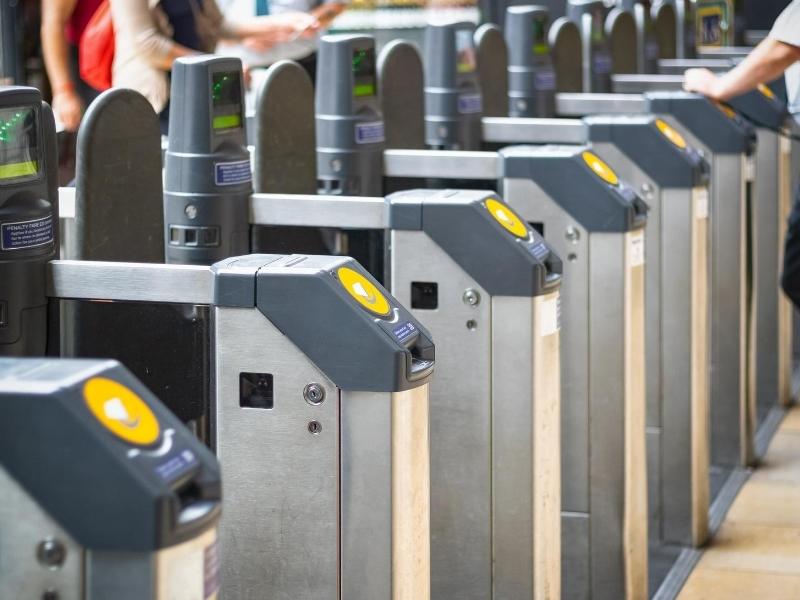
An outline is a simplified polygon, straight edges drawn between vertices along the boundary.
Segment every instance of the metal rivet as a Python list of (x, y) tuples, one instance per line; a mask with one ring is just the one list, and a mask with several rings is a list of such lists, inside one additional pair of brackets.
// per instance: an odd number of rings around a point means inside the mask
[(54, 538), (47, 538), (38, 544), (36, 552), (37, 559), (42, 566), (52, 569), (57, 569), (62, 566), (66, 559), (67, 551), (62, 542)]
[(477, 328), (477, 321), (473, 320), (467, 320), (466, 325), (467, 329), (471, 331), (475, 331)]
[(308, 430), (311, 434), (318, 435), (322, 430), (322, 426), (320, 422), (314, 420), (308, 423)]
[(464, 303), (470, 306), (477, 306), (481, 300), (479, 292), (476, 290), (471, 288), (467, 288), (464, 293), (462, 299)]
[(321, 404), (324, 400), (326, 395), (325, 390), (319, 383), (308, 383), (303, 390), (303, 396), (307, 403), (315, 406)]
[(198, 213), (196, 206), (190, 204), (185, 207), (185, 212), (186, 216), (190, 219), (195, 219), (197, 216), (197, 211)]
[(59, 600), (60, 596), (58, 592), (57, 591), (53, 589), (49, 589), (44, 592), (42, 596), (42, 600)]
[(580, 238), (580, 232), (576, 227), (572, 226), (568, 226), (565, 231), (565, 238), (573, 244), (577, 244)]
[(331, 164), (331, 167), (334, 172), (340, 172), (342, 169), (342, 161), (339, 159), (333, 159), (330, 164)]
[(518, 110), (522, 111), (527, 110), (528, 105), (526, 101), (524, 100), (518, 100), (517, 102), (517, 106)]
[(569, 253), (567, 257), (568, 261), (572, 263), (576, 262), (578, 259), (577, 254), (573, 253)]

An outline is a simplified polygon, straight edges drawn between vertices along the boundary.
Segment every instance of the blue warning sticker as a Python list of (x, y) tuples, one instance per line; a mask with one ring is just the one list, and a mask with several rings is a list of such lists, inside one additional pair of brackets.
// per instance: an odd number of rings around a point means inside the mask
[(249, 160), (220, 163), (215, 163), (215, 184), (219, 186), (236, 185), (250, 182), (252, 179), (250, 164)]
[(21, 250), (33, 248), (49, 244), (54, 241), (54, 237), (53, 220), (49, 215), (48, 217), (25, 221), (7, 223), (3, 223), (0, 227), (2, 234), (0, 242), (0, 249), (5, 250)]
[(546, 91), (550, 91), (556, 89), (556, 80), (554, 71), (550, 70), (545, 70), (536, 72), (534, 78), (535, 86), (537, 90)]
[(155, 471), (163, 481), (172, 481), (180, 477), (197, 464), (197, 459), (194, 453), (187, 449), (171, 456), (155, 467)]
[(610, 73), (612, 64), (610, 55), (603, 52), (599, 52), (595, 51), (592, 60), (594, 71), (595, 73), (600, 75)]
[(355, 140), (357, 144), (381, 143), (385, 141), (385, 136), (384, 121), (374, 121), (370, 122), (357, 123), (355, 126)]
[(460, 114), (470, 114), (479, 113), (483, 111), (482, 100), (482, 96), (479, 94), (461, 94), (458, 99), (458, 110)]
[(403, 324), (394, 328), (393, 333), (396, 338), (399, 342), (403, 342), (418, 332), (414, 324), (410, 322), (407, 322)]

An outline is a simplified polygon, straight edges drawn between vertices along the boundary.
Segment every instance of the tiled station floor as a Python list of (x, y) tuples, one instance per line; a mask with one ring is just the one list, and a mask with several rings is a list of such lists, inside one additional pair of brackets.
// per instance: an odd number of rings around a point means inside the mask
[(795, 406), (787, 414), (770, 444), (767, 453), (743, 487), (722, 524), (679, 595), (678, 600), (800, 600), (800, 406)]

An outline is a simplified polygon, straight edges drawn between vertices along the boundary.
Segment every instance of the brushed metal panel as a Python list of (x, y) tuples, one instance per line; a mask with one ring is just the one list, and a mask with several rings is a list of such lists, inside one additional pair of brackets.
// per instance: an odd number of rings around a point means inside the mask
[(277, 225), (307, 227), (321, 227), (371, 229), (384, 229), (387, 225), (387, 212), (384, 198), (276, 194), (252, 194), (250, 201), (250, 224), (255, 225)]
[[(423, 232), (391, 231), (391, 275), (393, 295), (424, 323), (436, 340), (437, 350), (436, 374), (430, 385), (431, 473), (431, 591), (433, 598), (483, 599), (491, 597), (492, 581), (491, 512), (491, 433), (492, 421), (491, 354), (492, 324), (491, 297)], [(434, 310), (413, 309), (411, 298), (411, 286), (414, 281), (435, 282), (438, 286), (438, 308)], [(465, 290), (472, 288), (478, 292), (482, 301), (476, 306), (467, 305), (462, 299)], [(466, 325), (473, 320), (473, 330)]]
[(583, 144), (587, 142), (588, 132), (586, 126), (580, 119), (510, 118), (484, 117), (482, 121), (484, 142), (505, 143), (532, 143)]
[(543, 322), (558, 313), (559, 293), (534, 298), (496, 297), (492, 299), (492, 428), (494, 572), (494, 598), (515, 598), (542, 599), (560, 596), (560, 413), (560, 336), (555, 322)]
[(493, 152), (463, 151), (401, 150), (385, 150), (384, 155), (384, 175), (388, 177), (441, 178), (462, 179), (465, 173), (469, 173), (470, 179), (479, 179), (496, 180), (500, 175), (500, 167), (497, 154)]
[(153, 302), (184, 304), (210, 304), (213, 296), (213, 278), (210, 268), (206, 266), (176, 265), (90, 261), (57, 260), (49, 262), (48, 296), (69, 299), (86, 299)]
[[(338, 389), (284, 336), (255, 309), (217, 308), (214, 312), (215, 354), (214, 377), (215, 398), (213, 439), (224, 476), (223, 509), (219, 535), (223, 597), (247, 600), (333, 599), (339, 596), (339, 508), (340, 394)], [(274, 376), (274, 408), (270, 410), (239, 407), (239, 374), (243, 372), (270, 373)], [(325, 388), (326, 400), (318, 406), (309, 405), (302, 396), (305, 384), (316, 382)], [(309, 432), (308, 423), (316, 420), (322, 427), (318, 435)], [(380, 531), (376, 531), (376, 547), (380, 547)]]
[[(48, 589), (57, 589), (61, 600), (84, 600), (83, 587), (84, 551), (49, 515), (42, 510), (31, 496), (0, 466), (0, 532), (0, 598), (41, 598)], [(61, 568), (53, 570), (41, 566), (35, 557), (39, 542), (48, 538), (54, 538), (62, 542), (66, 549), (66, 560)]]
[(760, 421), (767, 415), (772, 407), (779, 406), (781, 394), (780, 386), (782, 351), (779, 334), (783, 314), (780, 305), (780, 256), (782, 252), (786, 228), (781, 211), (781, 178), (789, 176), (781, 149), (782, 144), (779, 136), (769, 130), (758, 128), (757, 133), (756, 168), (757, 176), (754, 186), (753, 212), (756, 252), (753, 274), (756, 293), (756, 303), (757, 335), (755, 339), (756, 375), (756, 399)]
[(589, 272), (590, 299), (589, 310), (589, 372), (590, 384), (589, 407), (590, 420), (589, 435), (590, 455), (589, 462), (590, 484), (590, 569), (592, 598), (601, 599), (626, 598), (623, 532), (626, 488), (625, 457), (626, 361), (625, 343), (626, 325), (624, 320), (625, 268), (625, 234), (595, 234), (590, 235), (589, 246), (591, 265)]
[(709, 359), (708, 294), (709, 270), (708, 249), (709, 225), (706, 189), (701, 188), (694, 190), (665, 190), (663, 206), (662, 303), (664, 308), (662, 353), (663, 380), (661, 405), (662, 419), (660, 480), (660, 494), (655, 501), (661, 504), (659, 511), (662, 516), (660, 534), (664, 541), (686, 545), (701, 545), (707, 537), (707, 518), (709, 506), (709, 449), (708, 420), (710, 383), (708, 365)]
[(391, 396), (385, 393), (381, 399), (377, 393), (342, 391), (340, 409), (341, 437), (340, 443), (341, 461), (340, 507), (341, 513), (341, 599), (392, 600), (392, 587), (386, 583), (392, 580), (392, 415)]
[(646, 112), (647, 107), (643, 96), (638, 94), (605, 94), (599, 93), (589, 94), (567, 93), (558, 93), (556, 97), (556, 113), (563, 116), (578, 116), (596, 114), (640, 114)]
[[(561, 408), (562, 512), (589, 512), (589, 424), (590, 420), (589, 397), (589, 316), (590, 294), (588, 282), (591, 258), (589, 254), (588, 233), (531, 180), (505, 179), (503, 183), (503, 197), (525, 220), (543, 224), (545, 237), (563, 261), (563, 275), (561, 291), (561, 312), (563, 319), (561, 334)], [(578, 235), (574, 242), (567, 239), (565, 233), (568, 227), (574, 228)]]

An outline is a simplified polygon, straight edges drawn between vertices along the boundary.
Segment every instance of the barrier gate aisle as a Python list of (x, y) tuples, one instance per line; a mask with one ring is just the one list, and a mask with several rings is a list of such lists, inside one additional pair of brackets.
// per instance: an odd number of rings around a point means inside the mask
[[(601, 334), (606, 343), (590, 351), (595, 360), (610, 361), (597, 367), (595, 380), (578, 350), (565, 351), (564, 375), (565, 409), (575, 418), (562, 420), (562, 439), (576, 440), (584, 451), (574, 448), (575, 442), (563, 444), (564, 455), (562, 504), (574, 496), (584, 512), (574, 522), (566, 512), (561, 522), (571, 527), (563, 539), (562, 586), (581, 586), (584, 594), (595, 584), (597, 593), (612, 598), (627, 593), (634, 597), (647, 587), (646, 550), (647, 506), (645, 479), (644, 392), (644, 365), (635, 366), (636, 344), (644, 344), (644, 325), (627, 327), (633, 318), (643, 317), (644, 287), (624, 287), (622, 255), (613, 254), (626, 246), (617, 238), (621, 245), (608, 248), (610, 265), (600, 266), (593, 276), (610, 285), (609, 298), (613, 298), (603, 315), (619, 320)], [(412, 147), (427, 145), (447, 150), (386, 150), (382, 155), (385, 176), (394, 177), (508, 180), (512, 166), (520, 172), (562, 163), (582, 176), (581, 185), (588, 195), (596, 194), (621, 214), (631, 214), (630, 231), (641, 229), (646, 221), (642, 200), (626, 186), (609, 187), (580, 156), (585, 147), (522, 150), (518, 154), (451, 150), (470, 147), (480, 135), (480, 101), (470, 49), (474, 28), (470, 25), (430, 27), (428, 37), (450, 61), (452, 69), (432, 67), (425, 76), (429, 107), (436, 111), (427, 113), (426, 140), (420, 140)], [(391, 75), (402, 73), (412, 81), (423, 79), (412, 74), (422, 63), (409, 48), (396, 43), (379, 57), (378, 86), (398, 88)], [(423, 90), (411, 90), (402, 96), (384, 99), (383, 108), (387, 132), (416, 128), (414, 121), (400, 121), (410, 115), (416, 93), (421, 101)], [(601, 317), (589, 318), (585, 304), (587, 296), (563, 296), (565, 323), (577, 320), (581, 323), (570, 335), (588, 337), (589, 327), (601, 328)], [(327, 48), (344, 56), (373, 42), (366, 37), (330, 36), (322, 41), (320, 63), (325, 64)], [(614, 398), (606, 415), (595, 413), (590, 421), (586, 413), (588, 386), (597, 385), (599, 390), (608, 381), (607, 397)], [(537, 210), (519, 213), (524, 220), (541, 224), (546, 199), (570, 196), (565, 187), (536, 191)], [(329, 84), (317, 85), (318, 97), (341, 97), (349, 94), (353, 82), (341, 74)], [(337, 185), (343, 189), (360, 178), (362, 165), (355, 159), (343, 160), (354, 146), (348, 146), (340, 163), (351, 166), (333, 175), (341, 180)], [(326, 120), (359, 119), (358, 103), (338, 106), (343, 113), (326, 114)], [(523, 198), (515, 191), (502, 196), (518, 212)], [(345, 147), (333, 137), (316, 141), (323, 149)], [(459, 43), (468, 51), (460, 54), (466, 67), (454, 76)], [(575, 575), (568, 551), (580, 556), (581, 575)], [(633, 261), (642, 260), (644, 237), (636, 231), (634, 245), (642, 251)], [(381, 154), (370, 148), (371, 169), (381, 165)], [(327, 149), (325, 157), (327, 173), (337, 158)], [(587, 464), (590, 439), (597, 452), (591, 466)], [(625, 477), (626, 465), (631, 465), (640, 476)], [(593, 497), (596, 511), (588, 511), (588, 495)], [(633, 346), (626, 352), (624, 344), (626, 331)], [(593, 542), (589, 548), (589, 527), (595, 528)], [(637, 559), (628, 559), (622, 548), (628, 548)], [(583, 390), (584, 396), (567, 390), (576, 386)], [(620, 378), (599, 375), (602, 371), (616, 373)], [(630, 304), (625, 305), (624, 289), (629, 291)], [(642, 274), (641, 263), (632, 271)], [(416, 119), (423, 121), (421, 106)], [(578, 461), (574, 468), (565, 464)], [(610, 346), (619, 350), (609, 354)], [(405, 107), (396, 114), (392, 109)]]
[[(376, 272), (419, 319), (429, 322), (440, 345), (436, 381), (431, 389), (432, 481), (432, 594), (479, 598), (489, 594), (534, 596), (557, 591), (559, 582), (558, 458), (551, 447), (558, 444), (559, 384), (558, 294), (561, 263), (540, 236), (516, 218), (496, 194), (488, 192), (416, 190), (383, 197), (352, 197), (346, 193), (380, 191), (380, 181), (371, 165), (383, 155), (368, 144), (364, 153), (355, 153), (353, 135), (370, 135), (375, 129), (375, 54), (361, 44), (361, 37), (347, 36), (348, 46), (337, 46), (333, 55), (320, 57), (321, 65), (331, 58), (349, 70), (354, 56), (361, 67), (344, 86), (368, 107), (358, 118), (333, 120), (333, 133), (321, 128), (319, 137), (332, 136), (328, 153), (343, 157), (334, 177), (322, 176), (320, 195), (289, 195), (273, 183), (274, 193), (251, 196), (249, 226), (282, 232), (281, 246), (291, 248), (308, 240), (299, 227), (388, 232), (386, 271)], [(313, 94), (310, 81), (303, 81), (298, 66), (287, 62), (272, 67), (258, 95), (271, 114), (257, 114), (254, 126), (259, 132), (267, 119), (278, 128), (257, 140), (255, 177), (262, 190), (287, 165), (274, 162), (278, 143), (296, 159), (289, 168), (296, 169), (295, 187), (309, 170), (300, 158), (314, 161), (313, 136), (291, 136), (292, 123), (278, 116), (289, 109), (304, 122), (314, 119), (314, 112), (297, 113), (303, 97)], [(206, 136), (185, 132), (179, 124), (173, 135), (179, 140), (200, 140), (180, 149), (180, 154), (210, 163), (248, 155), (243, 135), (227, 136), (222, 155), (208, 150)], [(192, 114), (200, 114), (207, 103), (202, 87), (172, 88), (183, 106), (198, 106)], [(201, 187), (174, 189), (170, 197), (182, 199), (172, 214), (182, 216), (194, 193), (209, 198), (214, 190)], [(222, 237), (237, 229), (213, 214), (198, 215), (192, 227), (219, 230)], [(231, 61), (211, 59), (178, 64), (176, 68), (232, 72)], [(345, 94), (332, 94), (338, 104), (350, 104)], [(292, 95), (285, 94), (287, 81), (293, 81)], [(214, 77), (194, 75), (199, 82)], [(465, 368), (474, 376), (464, 378)]]
[[(29, 306), (40, 306), (46, 297), (121, 306), (132, 303), (209, 307), (215, 331), (206, 350), (216, 374), (213, 382), (214, 444), (226, 474), (226, 501), (219, 534), (223, 594), (234, 597), (260, 597), (264, 589), (292, 596), (344, 594), (350, 598), (392, 595), (396, 598), (425, 598), (429, 587), (428, 552), (428, 383), (434, 367), (434, 348), (427, 331), (351, 258), (261, 255), (232, 259), (212, 267), (90, 261), (50, 261), (59, 247), (54, 223), (58, 210), (58, 195), (51, 183), (55, 162), (48, 159), (36, 165), (28, 179), (3, 188), (15, 202), (3, 204), (20, 216), (4, 213), (4, 229), (35, 206), (46, 225), (38, 225), (35, 240), (43, 248), (41, 258), (4, 260), (18, 289), (34, 289)], [(35, 142), (52, 138), (52, 118), (35, 90), (13, 90), (2, 98), (30, 114), (28, 135), (20, 136), (20, 154), (37, 158), (48, 156)], [(39, 326), (27, 333), (19, 346), (38, 352), (57, 325), (39, 311)], [(282, 554), (289, 547), (315, 558), (307, 562), (275, 565), (260, 558)], [(274, 518), (260, 519), (261, 511), (237, 512), (249, 502), (274, 507)], [(142, 203), (162, 203), (161, 197), (139, 197), (128, 208), (134, 215)], [(164, 231), (159, 223), (139, 222), (139, 232)], [(16, 326), (25, 319), (25, 307), (16, 307), (11, 317)], [(238, 460), (245, 451), (258, 454), (251, 462)], [(318, 343), (319, 337), (336, 341), (336, 349)], [(285, 474), (290, 472), (297, 486), (286, 485)], [(300, 451), (287, 453), (280, 450), (293, 444)], [(262, 483), (254, 489), (248, 481), (258, 477)], [(156, 355), (157, 346), (143, 346)], [(364, 373), (357, 365), (370, 365)]]

